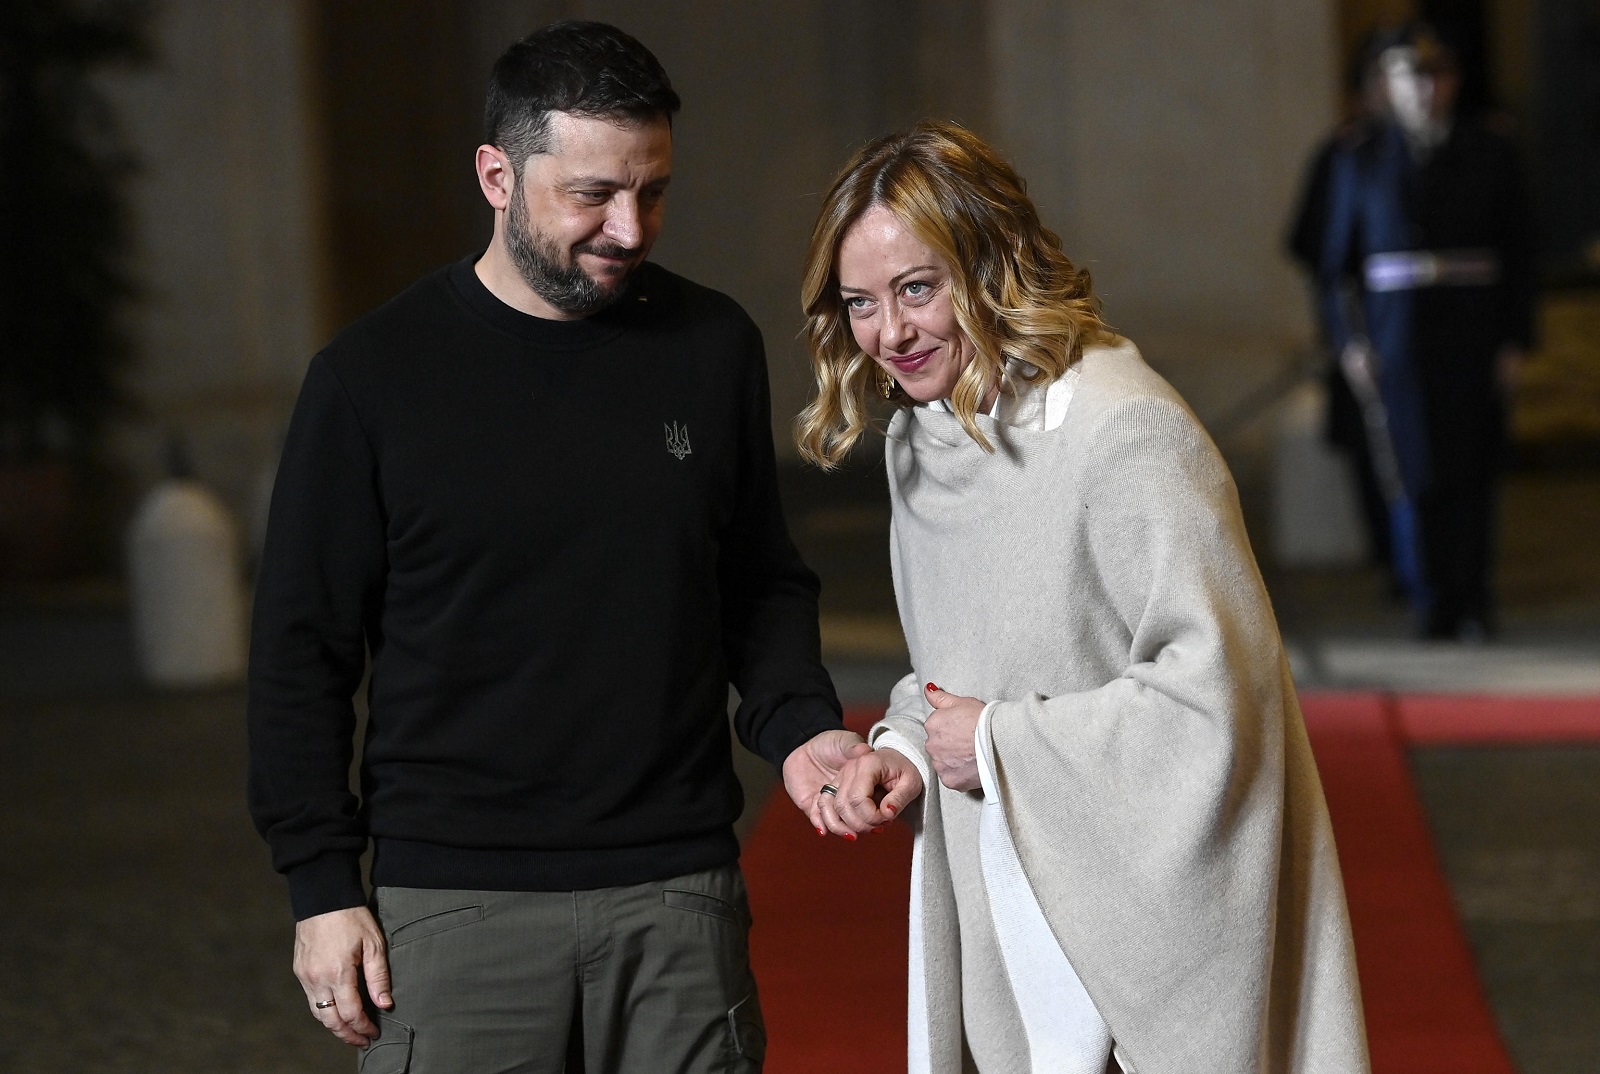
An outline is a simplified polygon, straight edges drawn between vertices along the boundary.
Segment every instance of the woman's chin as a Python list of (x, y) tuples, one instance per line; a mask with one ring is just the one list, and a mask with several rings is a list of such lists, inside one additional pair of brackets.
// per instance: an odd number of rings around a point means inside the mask
[(919, 382), (904, 382), (896, 380), (903, 393), (917, 403), (924, 404), (946, 398), (948, 393), (940, 390), (938, 386)]

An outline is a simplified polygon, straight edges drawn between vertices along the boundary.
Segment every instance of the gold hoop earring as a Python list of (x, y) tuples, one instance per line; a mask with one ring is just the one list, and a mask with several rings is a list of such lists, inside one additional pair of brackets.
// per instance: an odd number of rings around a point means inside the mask
[(894, 400), (899, 389), (897, 382), (887, 371), (879, 367), (876, 374), (879, 392), (884, 400)]

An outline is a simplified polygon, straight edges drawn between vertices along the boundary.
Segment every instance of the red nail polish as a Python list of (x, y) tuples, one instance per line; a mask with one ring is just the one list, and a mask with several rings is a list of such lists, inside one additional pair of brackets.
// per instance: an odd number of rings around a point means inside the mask
[(929, 682), (925, 688), (927, 692), (934, 692), (940, 690), (940, 689), (935, 683)]
[(818, 835), (824, 837), (826, 833), (824, 829), (819, 826), (816, 830)]
[(871, 829), (873, 834), (880, 834), (884, 830), (882, 826), (876, 826)]
[(844, 838), (848, 841), (856, 841), (857, 838), (854, 832), (848, 832), (844, 834)]
[(885, 803), (883, 807), (885, 811), (892, 815), (897, 812), (896, 808), (891, 804)]

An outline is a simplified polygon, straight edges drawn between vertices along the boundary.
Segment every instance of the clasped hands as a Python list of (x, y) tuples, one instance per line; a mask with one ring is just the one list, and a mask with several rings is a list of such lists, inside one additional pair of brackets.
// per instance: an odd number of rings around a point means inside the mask
[[(819, 734), (793, 752), (783, 766), (785, 786), (794, 802), (808, 817), (819, 835), (833, 834), (852, 841), (893, 821), (924, 789), (921, 775), (913, 761), (892, 748), (873, 750), (851, 732), (836, 731)], [(939, 780), (953, 790), (973, 790), (979, 787), (974, 734), (985, 703), (978, 699), (948, 693), (929, 683), (926, 695), (932, 710), (925, 722), (927, 752)]]

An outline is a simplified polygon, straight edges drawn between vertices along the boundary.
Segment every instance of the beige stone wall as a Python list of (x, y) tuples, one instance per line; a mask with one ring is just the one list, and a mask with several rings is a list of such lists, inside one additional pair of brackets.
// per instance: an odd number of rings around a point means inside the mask
[(1068, 253), (1092, 269), (1110, 321), (1136, 341), (1150, 360), (1176, 383), (1203, 417), (1221, 416), (1305, 349), (1312, 329), (1305, 285), (1281, 252), (1285, 221), (1308, 155), (1333, 122), (1336, 99), (1334, 18), (1325, 0), (1225, 0), (1199, 5), (1142, 0), (1077, 0), (1068, 6), (1043, 0), (997, 0), (993, 3), (996, 139), (1011, 150), (1047, 220), (1060, 230)]

